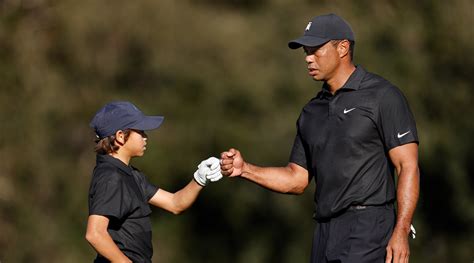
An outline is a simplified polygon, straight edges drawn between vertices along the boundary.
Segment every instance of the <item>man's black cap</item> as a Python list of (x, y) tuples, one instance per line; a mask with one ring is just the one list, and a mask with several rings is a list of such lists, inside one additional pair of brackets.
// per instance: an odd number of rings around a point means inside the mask
[(296, 49), (305, 46), (313, 47), (322, 45), (331, 40), (340, 40), (345, 39), (355, 41), (354, 35), (352, 30), (349, 24), (344, 20), (340, 17), (334, 14), (323, 15), (314, 17), (307, 25), (304, 32), (303, 36), (297, 39), (293, 40), (288, 43), (289, 48)]
[(119, 130), (132, 129), (146, 131), (156, 129), (162, 124), (164, 117), (162, 116), (145, 116), (136, 106), (129, 102), (125, 101), (117, 101), (106, 104), (98, 111), (90, 123), (90, 127), (94, 129), (97, 135), (101, 139), (114, 134)]

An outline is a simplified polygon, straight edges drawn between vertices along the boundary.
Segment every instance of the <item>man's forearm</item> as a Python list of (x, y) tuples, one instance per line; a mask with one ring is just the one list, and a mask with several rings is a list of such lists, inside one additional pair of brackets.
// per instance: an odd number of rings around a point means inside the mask
[(303, 173), (307, 174), (298, 174), (298, 172), (289, 165), (285, 167), (261, 167), (257, 166), (247, 163), (245, 163), (243, 168), (241, 177), (242, 177), (259, 185), (273, 191), (281, 193), (294, 194), (301, 194), (309, 183), (309, 179), (306, 171)]
[(419, 196), (419, 170), (417, 164), (413, 167), (401, 167), (399, 173), (397, 191), (397, 222), (395, 228), (396, 231), (402, 231), (407, 234), (410, 232), (410, 226)]

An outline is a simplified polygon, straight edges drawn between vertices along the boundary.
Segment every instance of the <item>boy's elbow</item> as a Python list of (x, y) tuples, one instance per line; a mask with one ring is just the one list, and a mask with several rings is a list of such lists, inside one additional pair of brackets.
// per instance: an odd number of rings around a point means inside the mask
[(171, 206), (169, 211), (175, 215), (179, 215), (181, 214), (191, 206), (191, 203), (187, 202), (183, 202), (181, 199), (175, 198), (173, 201), (172, 206)]
[(96, 244), (101, 238), (101, 234), (96, 231), (87, 231), (85, 237), (85, 238), (91, 245)]
[(179, 215), (183, 213), (186, 209), (185, 207), (177, 206), (176, 206), (169, 212), (171, 212), (175, 215)]
[(182, 214), (183, 211), (181, 210), (172, 210), (174, 211), (170, 211), (175, 215), (179, 215)]
[(93, 244), (96, 239), (94, 235), (95, 234), (89, 233), (91, 232), (86, 232), (85, 237), (86, 240), (91, 244)]

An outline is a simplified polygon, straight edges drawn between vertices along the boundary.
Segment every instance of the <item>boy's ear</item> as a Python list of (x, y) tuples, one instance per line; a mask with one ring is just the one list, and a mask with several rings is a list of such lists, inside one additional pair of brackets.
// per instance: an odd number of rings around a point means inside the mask
[(121, 146), (123, 146), (125, 143), (125, 138), (124, 138), (125, 136), (122, 130), (118, 130), (115, 134), (115, 141)]

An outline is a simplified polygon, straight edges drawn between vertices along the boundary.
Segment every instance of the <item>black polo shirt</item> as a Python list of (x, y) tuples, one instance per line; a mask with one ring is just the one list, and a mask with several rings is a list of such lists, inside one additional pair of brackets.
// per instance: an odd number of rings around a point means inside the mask
[[(158, 190), (158, 188), (149, 183), (144, 175), (134, 167), (128, 166), (121, 161), (109, 155), (97, 155), (96, 166), (94, 169), (89, 192), (89, 215), (101, 215), (109, 218), (108, 232), (121, 251), (134, 262), (150, 262), (153, 254), (151, 232), (151, 222), (149, 217), (151, 212), (148, 202)], [(99, 254), (95, 262), (109, 262), (102, 257)]]
[(419, 143), (414, 119), (407, 102), (400, 90), (381, 77), (365, 71), (362, 67), (358, 66), (343, 87), (332, 96), (325, 83), (321, 92), (304, 107), (297, 122), (297, 133), (289, 161), (304, 167), (315, 178), (316, 188), (314, 200), (316, 205), (316, 219), (329, 218), (342, 211), (352, 205), (378, 205), (395, 200), (394, 168), (388, 156), (388, 151), (397, 146), (413, 142)]

